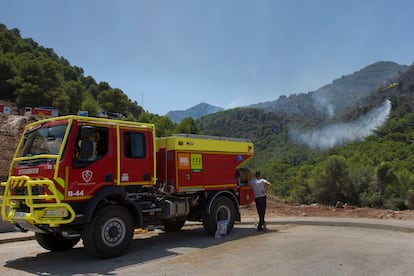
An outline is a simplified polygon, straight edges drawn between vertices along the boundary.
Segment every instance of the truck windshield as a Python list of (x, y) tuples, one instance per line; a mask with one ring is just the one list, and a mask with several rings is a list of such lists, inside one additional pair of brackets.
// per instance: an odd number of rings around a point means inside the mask
[(44, 124), (26, 133), (24, 138), (24, 142), (20, 151), (19, 157), (29, 157), (39, 155), (57, 155), (60, 150), (65, 132), (67, 128), (67, 124)]

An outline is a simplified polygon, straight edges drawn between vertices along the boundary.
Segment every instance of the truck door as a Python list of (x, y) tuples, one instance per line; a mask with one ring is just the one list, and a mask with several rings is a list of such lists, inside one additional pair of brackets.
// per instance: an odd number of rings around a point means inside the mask
[(138, 184), (143, 185), (153, 184), (155, 178), (154, 155), (154, 151), (153, 136), (151, 131), (143, 131), (123, 129), (120, 130), (121, 150), (120, 175), (122, 185), (134, 185)]
[(67, 195), (69, 198), (76, 199), (92, 195), (100, 188), (104, 185), (113, 185), (116, 175), (114, 171), (116, 157), (113, 149), (110, 145), (115, 143), (114, 130), (103, 126), (80, 126), (77, 132), (75, 144), (73, 149), (72, 158), (72, 171), (68, 175), (68, 188)]

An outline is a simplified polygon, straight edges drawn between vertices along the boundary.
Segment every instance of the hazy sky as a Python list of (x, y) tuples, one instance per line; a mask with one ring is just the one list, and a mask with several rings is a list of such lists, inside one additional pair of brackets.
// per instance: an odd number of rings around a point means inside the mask
[(408, 0), (207, 0), (118, 0), (72, 0), (68, 1), (48, 0), (0, 0), (0, 22), (10, 28), (18, 28), (24, 38), (30, 37), (43, 46), (54, 49), (57, 54), (64, 57), (72, 64), (83, 68), (86, 76), (91, 75), (97, 82), (105, 81), (115, 88), (119, 88), (133, 100), (144, 106), (145, 110), (162, 115), (171, 110), (183, 110), (202, 102), (228, 108), (277, 99), (281, 95), (313, 91), (341, 76), (350, 74), (378, 61), (394, 61), (400, 64), (411, 65), (414, 60), (414, 1)]

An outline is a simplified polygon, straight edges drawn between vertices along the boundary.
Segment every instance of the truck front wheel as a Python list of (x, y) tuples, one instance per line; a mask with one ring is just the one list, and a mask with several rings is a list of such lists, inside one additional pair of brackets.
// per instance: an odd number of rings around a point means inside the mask
[(218, 222), (225, 222), (227, 225), (227, 234), (233, 229), (235, 218), (236, 210), (232, 200), (224, 196), (220, 197), (215, 199), (212, 205), (210, 212), (205, 215), (203, 219), (203, 224), (204, 228), (210, 235), (214, 236), (217, 229)]
[(86, 249), (97, 257), (102, 259), (111, 258), (119, 256), (126, 251), (132, 239), (134, 230), (133, 224), (133, 220), (129, 212), (126, 208), (119, 206), (107, 206), (100, 209), (94, 216), (91, 222), (85, 228), (83, 232), (83, 242)]
[(35, 238), (39, 245), (45, 249), (53, 252), (56, 251), (63, 251), (68, 250), (72, 248), (79, 242), (80, 238), (66, 238), (56, 235), (58, 234), (52, 233), (35, 233)]

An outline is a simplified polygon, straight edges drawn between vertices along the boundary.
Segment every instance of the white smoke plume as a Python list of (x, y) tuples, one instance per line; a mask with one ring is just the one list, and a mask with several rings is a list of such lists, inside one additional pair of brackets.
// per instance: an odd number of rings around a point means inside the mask
[(385, 123), (391, 111), (391, 102), (387, 100), (380, 105), (361, 117), (357, 120), (353, 122), (335, 124), (318, 129), (303, 131), (296, 129), (291, 129), (290, 134), (293, 139), (301, 143), (306, 144), (312, 148), (325, 150), (337, 146), (344, 145), (348, 142), (358, 140), (362, 140), (366, 137), (372, 134), (373, 131)]
[(335, 114), (335, 106), (331, 103), (324, 97), (318, 96), (313, 96), (313, 99), (316, 106), (322, 109), (327, 113), (329, 117), (333, 117)]

